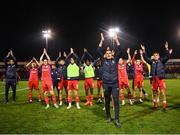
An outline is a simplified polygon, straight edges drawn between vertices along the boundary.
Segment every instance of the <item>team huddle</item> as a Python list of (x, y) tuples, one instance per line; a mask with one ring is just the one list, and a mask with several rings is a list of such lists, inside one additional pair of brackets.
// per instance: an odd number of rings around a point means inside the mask
[[(32, 91), (34, 88), (37, 92), (39, 102), (43, 101), (42, 100), (41, 93), (39, 87), (39, 77), (38, 79), (39, 72), (41, 73), (42, 89), (43, 97), (46, 105), (45, 109), (48, 109), (50, 106), (48, 94), (51, 94), (53, 104), (56, 109), (63, 105), (63, 90), (65, 90), (65, 101), (67, 104), (67, 109), (71, 109), (73, 100), (72, 92), (74, 95), (77, 109), (80, 109), (80, 98), (78, 92), (78, 83), (80, 76), (84, 75), (84, 86), (86, 99), (85, 106), (93, 106), (94, 89), (95, 85), (94, 81), (97, 80), (98, 98), (98, 102), (102, 102), (104, 99), (107, 119), (108, 124), (112, 120), (110, 112), (110, 99), (112, 96), (113, 105), (115, 112), (115, 117), (114, 122), (117, 127), (121, 127), (121, 124), (119, 122), (119, 98), (122, 105), (125, 105), (125, 93), (124, 89), (127, 89), (127, 97), (130, 105), (132, 105), (136, 102), (143, 102), (143, 98), (148, 95), (143, 88), (144, 84), (144, 67), (147, 67), (150, 80), (152, 87), (153, 104), (154, 110), (157, 110), (159, 103), (159, 93), (162, 92), (163, 97), (162, 106), (165, 111), (167, 105), (166, 96), (166, 87), (164, 79), (165, 75), (164, 65), (168, 60), (173, 50), (168, 48), (168, 42), (165, 43), (165, 50), (166, 52), (164, 57), (160, 57), (160, 55), (158, 52), (154, 52), (150, 59), (149, 58), (143, 45), (140, 46), (140, 50), (135, 50), (132, 59), (130, 53), (130, 48), (127, 48), (127, 53), (128, 59), (126, 60), (121, 57), (121, 49), (117, 34), (113, 39), (116, 43), (116, 47), (112, 49), (111, 47), (103, 48), (104, 38), (103, 34), (101, 32), (101, 40), (99, 45), (97, 49), (97, 54), (98, 52), (100, 58), (94, 59), (87, 49), (85, 49), (81, 60), (71, 47), (69, 55), (60, 52), (58, 57), (54, 64), (51, 60), (45, 48), (38, 62), (34, 57), (26, 66), (29, 71), (29, 75), (28, 88), (29, 86), (28, 101), (31, 103), (33, 100)], [(6, 68), (5, 100), (5, 103), (8, 103), (8, 93), (10, 86), (13, 91), (13, 100), (15, 103), (16, 97), (17, 69), (17, 61), (11, 50), (4, 60)], [(131, 91), (130, 85), (128, 77), (128, 70), (130, 67), (133, 71), (133, 85), (132, 87), (133, 91)], [(58, 97), (55, 96), (54, 89), (57, 89)], [(139, 94), (138, 98), (136, 97), (137, 89), (139, 89)], [(140, 58), (138, 60), (137, 58), (138, 53)], [(103, 89), (103, 92), (100, 90)]]

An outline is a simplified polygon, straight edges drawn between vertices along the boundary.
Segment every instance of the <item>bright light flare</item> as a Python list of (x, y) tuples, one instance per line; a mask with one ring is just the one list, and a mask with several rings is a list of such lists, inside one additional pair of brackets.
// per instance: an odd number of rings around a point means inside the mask
[(46, 38), (50, 38), (51, 36), (51, 35), (47, 33), (42, 35), (44, 36), (42, 37)]
[(51, 30), (44, 30), (46, 31), (42, 31), (43, 37), (46, 38), (50, 38), (51, 36)]
[(115, 27), (117, 28), (110, 28), (108, 32), (108, 33), (111, 38), (115, 36), (116, 34), (120, 32), (119, 28)]

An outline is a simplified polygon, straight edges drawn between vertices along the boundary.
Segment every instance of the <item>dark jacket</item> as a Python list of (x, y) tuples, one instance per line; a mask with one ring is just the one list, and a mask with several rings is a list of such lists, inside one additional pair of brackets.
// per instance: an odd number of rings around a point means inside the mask
[(151, 73), (150, 73), (152, 76), (152, 78), (156, 76), (157, 76), (161, 79), (164, 79), (165, 77), (165, 72), (164, 65), (168, 60), (170, 57), (169, 51), (167, 49), (165, 55), (165, 56), (156, 61), (157, 60), (150, 59), (145, 52), (144, 55), (143, 53), (145, 61), (151, 65)]
[(52, 80), (53, 84), (56, 84), (57, 82), (57, 71), (56, 70), (52, 70), (51, 73)]
[(102, 65), (98, 64), (99, 59), (95, 60), (93, 64), (95, 68), (95, 78), (98, 80), (102, 80)]
[(56, 68), (57, 72), (57, 78), (58, 80), (62, 80), (62, 78), (67, 79), (67, 73), (66, 66), (64, 65), (59, 65), (61, 64), (57, 65), (57, 70)]
[(60, 60), (64, 60), (64, 62), (66, 58), (64, 57), (58, 57), (56, 60), (55, 65), (56, 63), (56, 67), (57, 69), (56, 68), (57, 74), (57, 80), (62, 80), (62, 78), (67, 79), (67, 74), (66, 65), (64, 65), (66, 64), (62, 65), (57, 62)]
[[(104, 58), (102, 62), (102, 79), (104, 84), (113, 84), (118, 83), (118, 70), (117, 65), (120, 55), (120, 46), (118, 46), (115, 51), (115, 55), (113, 59), (108, 59)], [(102, 47), (98, 47), (97, 51), (99, 51), (97, 52), (101, 55), (102, 59), (104, 55)]]
[(5, 74), (7, 80), (8, 79), (17, 79), (17, 62), (15, 57), (13, 55), (12, 57), (13, 62), (14, 60), (14, 64), (12, 64), (12, 65), (7, 63), (8, 59), (8, 57), (5, 57), (4, 60), (6, 71), (6, 76)]

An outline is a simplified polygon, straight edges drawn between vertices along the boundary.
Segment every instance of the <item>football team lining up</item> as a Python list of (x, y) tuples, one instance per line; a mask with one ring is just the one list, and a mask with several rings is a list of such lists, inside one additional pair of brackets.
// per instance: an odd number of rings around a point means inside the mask
[[(84, 86), (86, 98), (85, 106), (93, 106), (93, 91), (95, 86), (94, 82), (95, 78), (97, 80), (98, 98), (98, 102), (102, 102), (104, 99), (107, 119), (108, 124), (112, 120), (110, 113), (110, 97), (112, 97), (114, 112), (115, 110), (115, 124), (118, 128), (122, 126), (119, 122), (119, 99), (121, 100), (121, 104), (125, 106), (125, 94), (124, 89), (127, 89), (127, 95), (130, 106), (137, 102), (143, 102), (143, 98), (144, 98), (148, 95), (143, 88), (144, 72), (143, 68), (147, 66), (150, 81), (152, 88), (152, 98), (154, 110), (157, 110), (159, 102), (159, 95), (162, 91), (163, 99), (162, 104), (163, 110), (166, 110), (167, 103), (166, 96), (166, 87), (164, 79), (165, 75), (164, 65), (168, 60), (173, 49), (169, 49), (167, 41), (165, 44), (165, 54), (162, 58), (158, 52), (154, 52), (152, 56), (149, 58), (146, 52), (144, 45), (140, 45), (141, 50), (135, 50), (132, 59), (130, 53), (130, 48), (127, 48), (128, 59), (126, 60), (121, 57), (121, 49), (119, 41), (117, 34), (112, 38), (116, 44), (115, 48), (107, 47), (103, 47), (104, 37), (101, 32), (101, 39), (97, 51), (100, 58), (94, 59), (87, 49), (84, 49), (83, 55), (80, 60), (78, 56), (71, 47), (70, 52), (67, 56), (65, 52), (61, 53), (60, 51), (59, 56), (56, 60), (54, 65), (53, 64), (45, 48), (38, 63), (35, 57), (25, 66), (29, 71), (29, 80), (28, 85), (29, 91), (28, 95), (29, 99), (27, 100), (31, 103), (33, 100), (32, 91), (34, 88), (37, 92), (39, 103), (42, 99), (41, 94), (39, 87), (39, 83), (38, 72), (41, 72), (42, 90), (45, 103), (46, 104), (45, 109), (47, 109), (50, 107), (48, 94), (50, 93), (52, 98), (53, 104), (56, 109), (63, 105), (63, 90), (65, 90), (66, 97), (65, 100), (67, 104), (67, 109), (71, 109), (72, 105), (72, 91), (75, 96), (75, 100), (77, 109), (81, 109), (79, 102), (80, 102), (80, 98), (78, 94), (78, 83), (80, 75), (84, 75)], [(8, 97), (9, 89), (11, 86), (13, 93), (13, 103), (16, 99), (17, 70), (17, 61), (12, 51), (9, 51), (7, 55), (4, 60), (6, 69), (5, 98), (5, 103), (8, 103)], [(128, 76), (130, 71), (133, 71), (133, 85), (132, 87), (133, 91), (131, 92)], [(58, 104), (54, 91), (56, 87), (58, 94)], [(139, 96), (137, 99), (136, 94), (138, 88), (139, 90)], [(140, 59), (136, 59), (137, 54), (139, 53)], [(103, 92), (100, 90), (103, 89)]]

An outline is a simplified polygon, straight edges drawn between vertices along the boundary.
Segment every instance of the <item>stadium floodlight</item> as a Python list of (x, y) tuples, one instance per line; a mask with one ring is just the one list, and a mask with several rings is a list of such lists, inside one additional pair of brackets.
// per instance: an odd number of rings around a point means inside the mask
[(42, 32), (44, 39), (45, 37), (46, 43), (46, 49), (48, 49), (48, 39), (51, 38), (52, 34), (51, 30), (45, 30), (43, 31)]
[(115, 27), (116, 28), (110, 28), (108, 32), (109, 36), (109, 37), (113, 38), (116, 34), (120, 32), (119, 28)]

